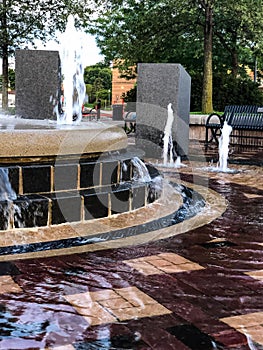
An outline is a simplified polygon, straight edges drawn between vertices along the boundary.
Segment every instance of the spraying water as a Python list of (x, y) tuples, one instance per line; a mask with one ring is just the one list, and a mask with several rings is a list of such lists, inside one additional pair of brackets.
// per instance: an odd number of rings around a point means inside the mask
[(219, 140), (219, 157), (218, 168), (220, 171), (227, 172), (228, 170), (227, 162), (228, 158), (229, 148), (230, 136), (232, 129), (232, 127), (228, 125), (226, 121), (225, 121), (222, 129), (222, 133)]
[(133, 179), (135, 181), (146, 182), (150, 182), (151, 180), (151, 178), (148, 170), (146, 166), (143, 161), (139, 160), (141, 159), (137, 157), (135, 157), (131, 159), (131, 162), (134, 168), (134, 172)]
[[(167, 115), (167, 120), (164, 131), (163, 144), (163, 164), (164, 166), (173, 167), (181, 167), (182, 165), (180, 156), (177, 156), (173, 146), (172, 131), (172, 127), (174, 119), (174, 115), (171, 102), (169, 103), (167, 107), (168, 117)], [(175, 161), (174, 160), (174, 153), (177, 157)]]
[(0, 168), (0, 201), (4, 201), (15, 200), (17, 197), (15, 192), (12, 188), (9, 180), (8, 173), (8, 169), (6, 168)]
[[(165, 166), (174, 164), (173, 163), (173, 148), (172, 131), (172, 127), (174, 119), (174, 116), (171, 103), (169, 103), (167, 108), (168, 116), (167, 115), (167, 120), (164, 131), (163, 144), (163, 162)], [(169, 157), (169, 161), (168, 163), (168, 159)]]
[(63, 82), (64, 97), (63, 106), (63, 113), (58, 115), (57, 120), (58, 124), (67, 124), (71, 125), (73, 122), (78, 123), (82, 117), (82, 107), (85, 97), (84, 69), (82, 56), (83, 47), (80, 33), (76, 30), (75, 25), (74, 18), (71, 14), (68, 18), (66, 29), (61, 38), (61, 48), (60, 52), (61, 66), (61, 70)]

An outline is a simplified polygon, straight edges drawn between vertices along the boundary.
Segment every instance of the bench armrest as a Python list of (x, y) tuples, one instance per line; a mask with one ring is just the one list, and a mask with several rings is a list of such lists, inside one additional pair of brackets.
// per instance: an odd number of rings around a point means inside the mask
[[(210, 124), (217, 124), (223, 126), (224, 120), (224, 116), (220, 116), (220, 115), (216, 113), (213, 113), (209, 115), (206, 121), (205, 127), (209, 127)], [(217, 119), (216, 122), (211, 122), (211, 119)]]

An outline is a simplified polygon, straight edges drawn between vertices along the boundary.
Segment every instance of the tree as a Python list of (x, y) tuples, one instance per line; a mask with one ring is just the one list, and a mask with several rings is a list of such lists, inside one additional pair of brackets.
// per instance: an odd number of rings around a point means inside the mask
[(89, 93), (87, 90), (87, 92), (89, 96), (89, 100), (92, 104), (97, 98), (106, 99), (108, 98), (108, 91), (111, 90), (112, 80), (112, 73), (108, 63), (98, 63), (95, 65), (86, 67), (84, 71), (84, 79), (85, 83), (89, 88)]
[(0, 3), (0, 56), (2, 59), (2, 106), (5, 110), (8, 105), (8, 58), (13, 55), (16, 49), (25, 48), (28, 43), (33, 43), (37, 39), (41, 40), (44, 42), (55, 36), (56, 31), (63, 31), (69, 14), (77, 15), (76, 26), (85, 26), (88, 20), (89, 15), (91, 12), (90, 3), (88, 6), (85, 1), (70, 0), (66, 1), (54, 0), (2, 0)]
[[(106, 3), (111, 5), (105, 8), (103, 13), (98, 17), (93, 29), (97, 36), (97, 41), (103, 54), (109, 59), (124, 59), (129, 67), (139, 62), (179, 62), (184, 65), (186, 69), (196, 71), (203, 67), (202, 94), (202, 110), (206, 113), (212, 112), (213, 106), (212, 101), (213, 71), (218, 69), (235, 71), (235, 66), (239, 67), (242, 58), (242, 52), (248, 48), (254, 43), (262, 42), (263, 25), (262, 0), (242, 0), (238, 1), (230, 0), (165, 0), (161, 1), (145, 0), (141, 1), (131, 0), (113, 0)], [(216, 56), (212, 53), (216, 51)]]

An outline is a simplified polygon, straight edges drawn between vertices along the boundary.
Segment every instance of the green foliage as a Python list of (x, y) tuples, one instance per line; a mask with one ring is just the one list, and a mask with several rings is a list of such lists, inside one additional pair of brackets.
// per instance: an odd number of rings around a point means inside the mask
[(9, 87), (11, 90), (15, 90), (15, 70), (13, 69), (9, 69), (8, 71), (9, 83)]
[(7, 110), (8, 104), (8, 61), (9, 57), (14, 55), (16, 49), (26, 49), (29, 43), (33, 44), (37, 39), (44, 42), (54, 37), (57, 31), (64, 31), (67, 21), (68, 14), (77, 15), (76, 26), (82, 27), (86, 25), (89, 20), (92, 4), (86, 1), (70, 0), (63, 1), (57, 0), (1, 0), (0, 5), (0, 56), (2, 59), (2, 108)]
[[(9, 72), (8, 75), (9, 80), (8, 85), (8, 86), (11, 90), (15, 90), (15, 70), (13, 69), (9, 69), (8, 72)], [(2, 89), (2, 75), (0, 75), (0, 89)]]
[(0, 31), (0, 56), (2, 56), (4, 44), (8, 46), (8, 55), (12, 55), (15, 49), (25, 47), (29, 42), (33, 42), (37, 39), (44, 41), (44, 42), (54, 36), (57, 30), (62, 31), (65, 29), (67, 18), (69, 14), (77, 15), (76, 26), (85, 26), (89, 18), (91, 11), (90, 5), (83, 1), (71, 0), (66, 1), (54, 0), (45, 1), (47, 0), (2, 0), (0, 3), (0, 18), (1, 22)]
[[(263, 105), (263, 92), (258, 88), (258, 84), (253, 82), (252, 80), (247, 77), (240, 77), (236, 78), (229, 74), (219, 74), (214, 74), (214, 83), (213, 100), (214, 110), (219, 111), (223, 111), (226, 105)], [(202, 76), (199, 74), (193, 74), (192, 77), (191, 100), (191, 111), (193, 112), (201, 110), (201, 98), (202, 90), (201, 92)]]
[(214, 98), (214, 106), (216, 110), (224, 110), (225, 105), (230, 105), (234, 104), (241, 105), (263, 105), (263, 95), (262, 91), (258, 87), (259, 85), (247, 77), (245, 78), (240, 77), (236, 78), (231, 75), (214, 75), (214, 82), (215, 86), (213, 100)]
[(99, 98), (106, 101), (109, 99), (109, 91), (111, 91), (112, 79), (112, 74), (111, 70), (107, 64), (98, 63), (98, 64), (91, 66), (86, 67), (84, 71), (84, 80), (86, 84), (86, 91), (89, 97), (89, 102), (92, 103), (96, 101)]
[[(150, 0), (139, 1), (135, 0), (108, 0), (105, 5), (101, 14), (93, 25), (93, 31), (97, 36), (97, 42), (103, 54), (109, 59), (124, 59), (127, 67), (139, 62), (166, 63), (181, 63), (192, 76), (193, 81), (198, 80), (198, 85), (192, 84), (192, 95), (193, 105), (200, 110), (202, 108), (196, 98), (201, 98), (200, 90), (203, 84), (202, 74), (205, 54), (204, 41), (205, 25), (207, 24), (206, 9), (212, 10), (212, 16), (211, 21), (213, 37), (213, 74), (221, 73), (225, 75), (230, 72), (241, 80), (246, 76), (245, 66), (253, 68), (256, 56), (258, 65), (258, 71), (263, 70), (263, 11), (262, 0), (205, 0), (164, 0), (160, 1)], [(217, 86), (214, 78), (213, 89), (217, 92)], [(240, 81), (234, 86), (239, 89)], [(213, 98), (218, 97), (215, 92)]]
[(126, 104), (126, 111), (136, 111), (136, 105), (137, 89), (137, 85), (135, 85), (134, 88), (131, 89), (121, 96)]

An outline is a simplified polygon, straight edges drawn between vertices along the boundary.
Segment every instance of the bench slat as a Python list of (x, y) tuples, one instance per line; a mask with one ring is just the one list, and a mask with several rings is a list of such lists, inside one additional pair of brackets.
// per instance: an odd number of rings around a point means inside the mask
[[(221, 118), (221, 125), (214, 123), (210, 123), (211, 117), (216, 114), (211, 114), (208, 118), (205, 126), (206, 128), (206, 136), (205, 143), (206, 147), (211, 142), (214, 140), (218, 145), (218, 138), (221, 134), (221, 129), (225, 120), (231, 127), (232, 125), (232, 130), (263, 131), (263, 106), (247, 105), (229, 105), (225, 107), (223, 116)], [(208, 130), (210, 130), (212, 135), (209, 141), (208, 138)], [(233, 136), (242, 138), (242, 133), (238, 136), (236, 134)]]

